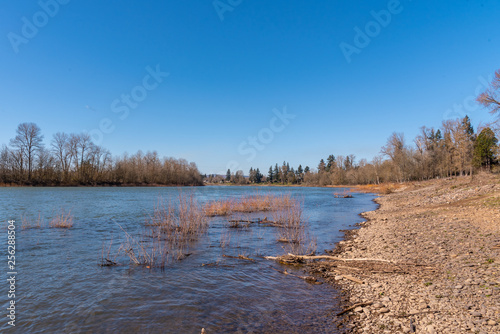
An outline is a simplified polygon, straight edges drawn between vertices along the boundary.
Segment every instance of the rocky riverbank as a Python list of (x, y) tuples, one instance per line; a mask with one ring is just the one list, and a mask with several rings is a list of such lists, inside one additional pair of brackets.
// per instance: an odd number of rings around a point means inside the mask
[(362, 214), (367, 220), (360, 229), (349, 231), (345, 238), (331, 254), (332, 258), (316, 262), (312, 266), (312, 271), (322, 275), (326, 280), (341, 287), (346, 292), (347, 306), (359, 305), (341, 315), (347, 331), (360, 333), (500, 333), (500, 176), (488, 174), (474, 177), (463, 177), (409, 184), (388, 195), (383, 195), (375, 200), (381, 205), (378, 210)]

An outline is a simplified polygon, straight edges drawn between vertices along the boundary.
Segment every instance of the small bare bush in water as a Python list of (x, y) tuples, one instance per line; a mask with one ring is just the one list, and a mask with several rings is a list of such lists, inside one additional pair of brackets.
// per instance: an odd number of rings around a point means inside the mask
[(29, 218), (28, 218), (26, 214), (22, 215), (21, 220), (21, 227), (24, 231), (24, 229), (41, 228), (44, 222), (43, 218), (41, 215), (41, 213), (39, 213), (37, 218), (36, 220), (32, 220)]
[(138, 237), (133, 237), (122, 228), (126, 236), (125, 240), (120, 247), (119, 252), (123, 251), (129, 258), (131, 262), (151, 268), (155, 267), (160, 268), (164, 268), (169, 262), (181, 260), (190, 254), (188, 252), (191, 244), (197, 241), (202, 235), (206, 234), (208, 226), (208, 220), (201, 207), (197, 202), (193, 195), (187, 196), (180, 194), (178, 198), (178, 203), (167, 202), (160, 198), (156, 206), (152, 215), (146, 220), (146, 230)]
[(151, 227), (151, 236), (180, 242), (196, 240), (201, 235), (205, 233), (208, 226), (208, 220), (203, 210), (197, 202), (193, 195), (187, 196), (180, 194), (178, 198), (179, 202), (177, 208), (170, 202), (166, 203), (163, 199), (159, 199), (153, 214), (145, 225)]
[(274, 210), (292, 205), (294, 200), (292, 199), (290, 195), (273, 195), (269, 194), (265, 195), (257, 194), (253, 194), (237, 199), (216, 200), (208, 203), (204, 206), (204, 211), (207, 216), (226, 216), (236, 212), (241, 213), (262, 212)]
[(73, 225), (73, 215), (71, 214), (71, 210), (66, 211), (63, 207), (58, 214), (50, 221), (49, 226), (53, 228), (71, 228)]
[(316, 248), (316, 241), (309, 235), (308, 225), (303, 216), (302, 202), (294, 201), (292, 205), (281, 208), (273, 213), (272, 216), (274, 223), (278, 228), (277, 235), (278, 242), (283, 243), (285, 251), (297, 254), (301, 254), (314, 252)]

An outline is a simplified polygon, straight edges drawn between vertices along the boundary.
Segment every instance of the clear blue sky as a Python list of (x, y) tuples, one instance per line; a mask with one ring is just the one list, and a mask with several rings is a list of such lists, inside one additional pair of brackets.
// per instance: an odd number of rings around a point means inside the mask
[[(269, 165), (286, 160), (296, 167), (300, 163), (314, 167), (330, 154), (339, 155), (355, 154), (358, 159), (376, 157), (392, 131), (404, 132), (407, 139), (412, 140), (422, 125), (438, 127), (444, 119), (469, 114), (475, 125), (490, 120), (487, 112), (470, 104), (477, 87), (500, 67), (500, 2), (495, 0), (469, 1), (398, 1), (292, 0), (266, 1), (262, 0), (120, 1), (62, 1), (56, 8), (54, 0), (30, 1), (5, 0), (0, 15), (0, 144), (7, 144), (20, 122), (35, 122), (42, 128), (47, 146), (54, 133), (92, 131), (114, 155), (155, 149), (159, 154), (195, 161), (203, 174), (225, 171), (231, 161), (247, 173), (251, 165), (267, 172)], [(276, 119), (276, 109), (282, 114), (284, 109), (296, 118)], [(356, 39), (356, 27), (373, 37)], [(376, 24), (373, 12), (390, 13), (391, 17), (382, 15)], [(349, 58), (344, 55), (346, 45), (351, 45)], [(161, 74), (149, 77), (158, 68)], [(256, 143), (251, 144), (248, 137), (255, 137)]]

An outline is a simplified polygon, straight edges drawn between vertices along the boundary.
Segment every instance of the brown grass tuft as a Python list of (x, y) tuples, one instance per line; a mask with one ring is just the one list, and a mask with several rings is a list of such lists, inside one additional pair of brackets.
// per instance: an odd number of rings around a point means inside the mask
[(242, 213), (261, 212), (270, 211), (289, 206), (293, 204), (293, 200), (290, 195), (267, 195), (253, 194), (237, 199), (218, 200), (207, 203), (203, 208), (206, 215), (210, 217), (217, 216), (226, 216), (235, 213)]
[(64, 208), (61, 208), (60, 212), (50, 221), (49, 226), (49, 227), (56, 228), (71, 228), (73, 225), (73, 216), (71, 213), (71, 209), (66, 212)]
[(314, 252), (316, 249), (316, 242), (310, 235), (308, 231), (308, 224), (304, 218), (303, 215), (302, 203), (298, 201), (294, 201), (292, 205), (281, 208), (273, 213), (272, 216), (274, 223), (278, 228), (277, 237), (277, 241), (282, 243), (286, 246), (282, 247), (288, 252), (296, 254), (302, 254)]
[(23, 216), (22, 214), (21, 219), (21, 229), (24, 229), (41, 228), (44, 223), (43, 216), (42, 218), (41, 213), (39, 213), (37, 219), (34, 221), (30, 220), (25, 213)]

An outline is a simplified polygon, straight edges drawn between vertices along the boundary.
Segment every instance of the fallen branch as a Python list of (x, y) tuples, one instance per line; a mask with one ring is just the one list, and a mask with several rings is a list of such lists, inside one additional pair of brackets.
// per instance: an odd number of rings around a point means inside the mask
[(337, 316), (340, 316), (358, 307), (362, 307), (371, 305), (374, 303), (372, 302), (361, 302), (363, 303), (358, 303), (337, 314)]
[(343, 274), (342, 276), (344, 277), (344, 278), (359, 284), (364, 284), (364, 281), (363, 281), (351, 276)]
[(408, 272), (404, 271), (389, 271), (383, 270), (385, 271), (372, 271), (369, 273), (374, 274), (408, 274)]
[(334, 265), (335, 268), (342, 269), (352, 270), (359, 271), (364, 271), (361, 269), (356, 267), (342, 266), (338, 265)]

